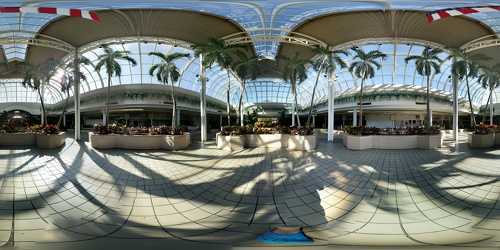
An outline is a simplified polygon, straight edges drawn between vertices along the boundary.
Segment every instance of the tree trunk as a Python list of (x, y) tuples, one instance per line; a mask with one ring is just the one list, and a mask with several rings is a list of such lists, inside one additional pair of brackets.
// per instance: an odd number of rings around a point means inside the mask
[(492, 90), (490, 90), (490, 95), (489, 93), (488, 99), (486, 103), (485, 109), (483, 115), (482, 123), (485, 124), (486, 117), (489, 101), (490, 103), (490, 99), (492, 95)]
[(171, 78), (171, 91), (172, 107), (173, 111), (172, 112), (172, 131), (173, 135), (175, 133), (175, 129), (177, 125), (176, 122), (177, 118), (176, 111), (176, 102), (174, 90), (174, 83), (172, 77)]
[[(310, 122), (312, 111), (314, 100), (315, 93), (319, 79), (320, 76), (323, 69), (323, 64), (322, 64), (319, 70), (317, 75), (315, 84), (313, 88), (311, 100), (310, 106), (308, 114), (308, 118), (307, 119), (306, 124), (310, 124)], [(323, 62), (324, 64), (324, 59)]]
[(242, 83), (242, 89), (240, 93), (238, 108), (237, 113), (237, 117), (236, 124), (240, 123), (241, 126), (244, 126), (243, 119), (241, 119), (242, 107), (242, 103), (243, 93), (245, 89), (245, 80), (243, 80)]
[(59, 128), (63, 119), (67, 106), (69, 99), (69, 93), (67, 93), (67, 97), (65, 102), (65, 106), (64, 104), (63, 109), (60, 116), (58, 121), (57, 126)]
[[(358, 120), (359, 125), (357, 126), (361, 126), (363, 125), (362, 120), (363, 115), (362, 106), (363, 103), (362, 102), (363, 88), (365, 80), (366, 72), (366, 70), (363, 70), (362, 80), (361, 84), (360, 93), (360, 100), (359, 98), (360, 104), (359, 121)], [(359, 135), (361, 135), (361, 132), (359, 132)]]
[(298, 127), (301, 127), (300, 119), (299, 114), (297, 98), (296, 88), (295, 75), (295, 70), (294, 72), (293, 70), (291, 79), (292, 85), (292, 91), (294, 96), (295, 108), (296, 116)]
[(431, 124), (430, 125), (431, 120), (430, 105), (430, 95), (429, 86), (430, 82), (429, 75), (427, 75), (427, 101), (426, 103), (427, 107), (426, 106), (427, 115), (426, 132), (429, 136), (430, 132), (430, 128)]
[(39, 94), (41, 105), (41, 109), (42, 107), (41, 113), (43, 117), (43, 121), (40, 122), (44, 123), (42, 125), (44, 126), (48, 124), (48, 120), (46, 116), (44, 103), (43, 98), (42, 94), (41, 96), (40, 88), (37, 88), (38, 96)]
[(105, 110), (106, 114), (105, 122), (104, 126), (107, 127), (109, 123), (109, 110), (110, 94), (110, 90), (111, 78), (111, 74), (108, 74), (108, 85), (107, 94), (106, 111)]
[(225, 69), (227, 70), (228, 78), (228, 82), (227, 99), (227, 110), (228, 126), (232, 125), (230, 123), (230, 75), (229, 68)]
[(466, 79), (467, 93), (469, 101), (471, 116), (471, 124), (470, 124), (472, 129), (474, 129), (476, 124), (475, 117), (472, 104), (472, 100), (471, 100), (469, 84), (467, 75), (466, 74)]

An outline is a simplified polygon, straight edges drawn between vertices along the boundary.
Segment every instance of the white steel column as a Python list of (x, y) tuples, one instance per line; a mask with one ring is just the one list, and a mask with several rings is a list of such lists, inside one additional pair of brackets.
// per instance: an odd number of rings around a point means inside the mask
[(244, 126), (244, 115), (243, 111), (244, 109), (243, 105), (241, 105), (240, 116), (240, 125), (243, 126)]
[[(453, 140), (454, 142), (458, 142), (458, 81), (457, 77), (453, 74), (452, 74), (453, 94), (453, 126), (452, 124), (453, 130)], [(453, 61), (454, 64), (456, 62), (456, 58), (454, 56)]]
[(176, 126), (180, 126), (181, 125), (180, 122), (180, 112), (181, 114), (180, 109), (177, 109), (176, 112)]
[(200, 96), (200, 107), (201, 129), (201, 141), (203, 142), (207, 141), (207, 127), (206, 106), (206, 70), (202, 63), (203, 61), (203, 56), (201, 53), (199, 57), (200, 59), (200, 64), (201, 70), (199, 79), (201, 83)]
[(328, 141), (333, 141), (334, 137), (334, 94), (335, 90), (333, 82), (333, 74), (330, 73), (328, 76), (328, 121), (327, 119), (328, 127)]
[(104, 123), (106, 123), (106, 110), (101, 110), (102, 116), (103, 116), (102, 119), (103, 119), (102, 123), (104, 126), (108, 126), (109, 125)]
[(433, 116), (432, 111), (432, 109), (427, 110), (430, 112), (428, 113), (429, 119), (429, 127), (433, 125), (433, 121), (432, 116)]
[(494, 121), (492, 120), (494, 120), (493, 99), (493, 91), (490, 91), (490, 125), (493, 125)]
[[(47, 124), (45, 124), (45, 111), (41, 105), (40, 106), (40, 110), (41, 124), (45, 125), (49, 125)], [(42, 81), (38, 87), (40, 92), (40, 99), (43, 100), (44, 98), (44, 81)], [(45, 102), (44, 103), (45, 105)]]
[(357, 117), (358, 119), (357, 113), (357, 109), (354, 109), (353, 112), (353, 126), (357, 126)]
[(80, 78), (79, 61), (78, 48), (75, 48), (74, 59), (74, 84), (73, 88), (74, 92), (74, 110), (75, 114), (74, 121), (75, 140), (80, 140), (81, 132), (80, 108)]

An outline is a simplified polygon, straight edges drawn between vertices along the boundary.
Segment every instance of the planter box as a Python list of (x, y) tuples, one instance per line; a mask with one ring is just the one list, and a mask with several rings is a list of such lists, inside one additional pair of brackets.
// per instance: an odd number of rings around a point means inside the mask
[(65, 144), (66, 136), (64, 132), (60, 132), (59, 134), (36, 134), (36, 146), (42, 148), (56, 148), (60, 147)]
[(114, 138), (115, 142), (114, 146), (115, 148), (134, 149), (160, 149), (160, 141), (156, 136), (146, 135), (116, 135)]
[(182, 135), (156, 135), (154, 136), (159, 138), (159, 144), (160, 148), (172, 150), (178, 150), (187, 148), (191, 143), (190, 133), (185, 133)]
[(411, 149), (418, 148), (418, 140), (417, 135), (371, 135), (372, 141), (372, 148), (381, 149)]
[(241, 150), (248, 147), (251, 148), (259, 147), (274, 148), (286, 148), (298, 150), (311, 150), (316, 148), (319, 142), (317, 133), (312, 135), (302, 136), (295, 136), (287, 134), (252, 134), (233, 136), (223, 136), (217, 133), (217, 148), (225, 150)]
[(444, 134), (442, 133), (437, 135), (379, 135), (361, 136), (344, 134), (343, 143), (348, 149), (359, 150), (369, 149), (373, 148), (380, 149), (412, 149), (416, 148), (425, 149), (433, 149), (438, 147), (442, 147), (443, 142), (444, 138)]
[(219, 133), (217, 133), (216, 136), (217, 149), (228, 150), (234, 151), (235, 150), (240, 150), (244, 149), (246, 136), (245, 135), (229, 136), (222, 135)]
[(277, 148), (287, 148), (288, 146), (288, 137), (291, 135), (285, 134), (246, 134), (245, 137), (246, 137), (245, 142), (245, 147), (256, 147)]
[(191, 143), (190, 134), (186, 133), (183, 135), (119, 135), (115, 134), (105, 135), (97, 135), (91, 132), (89, 134), (89, 139), (91, 146), (95, 148), (106, 149), (113, 148), (136, 149), (166, 149), (173, 150), (184, 149), (188, 147)]
[(423, 149), (431, 149), (438, 148), (442, 147), (444, 140), (444, 135), (442, 132), (441, 134), (435, 135), (419, 135), (417, 136), (417, 140), (418, 148)]
[(477, 148), (482, 148), (493, 147), (495, 144), (495, 134), (479, 134), (469, 133), (468, 136), (468, 143), (470, 147)]
[(500, 133), (496, 133), (495, 136), (495, 145), (500, 145)]
[[(106, 135), (94, 134), (93, 132), (89, 132), (89, 141), (92, 147), (95, 148), (106, 149), (115, 148), (117, 143), (114, 137), (122, 136), (120, 135)], [(123, 141), (118, 141), (118, 146), (122, 146)]]
[(311, 150), (316, 148), (319, 142), (318, 137), (318, 133), (316, 133), (312, 135), (303, 135), (305, 136), (297, 135), (289, 135), (288, 142), (288, 147), (289, 149), (300, 150)]
[(372, 140), (371, 136), (362, 136), (354, 135), (344, 134), (343, 141), (344, 145), (349, 149), (358, 150), (371, 149), (372, 147)]
[(36, 134), (34, 133), (0, 133), (0, 146), (32, 146), (36, 145)]

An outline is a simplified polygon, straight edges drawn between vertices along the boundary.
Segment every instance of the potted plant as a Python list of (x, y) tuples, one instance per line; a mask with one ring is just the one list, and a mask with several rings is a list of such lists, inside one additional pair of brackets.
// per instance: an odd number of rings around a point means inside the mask
[(499, 126), (495, 124), (492, 124), (494, 125), (490, 125), (493, 127), (495, 135), (494, 138), (495, 136), (495, 145), (500, 145), (500, 126)]
[(223, 126), (220, 132), (216, 134), (217, 149), (230, 150), (240, 150), (244, 148), (245, 144), (245, 136), (246, 128), (243, 126)]
[(476, 124), (474, 132), (468, 134), (468, 143), (470, 147), (480, 148), (484, 148), (491, 147), (495, 145), (495, 136), (496, 126), (492, 126), (482, 123), (479, 124)]
[(308, 125), (309, 126), (295, 127), (290, 128), (290, 135), (288, 139), (288, 149), (305, 150), (311, 150), (316, 148), (318, 144), (318, 140), (317, 133), (315, 133), (314, 129), (312, 126)]
[(60, 147), (65, 143), (65, 139), (66, 139), (65, 133), (60, 131), (59, 127), (53, 124), (48, 124), (50, 125), (46, 125), (42, 128), (41, 132), (36, 134), (36, 143), (37, 147), (46, 148), (55, 148)]

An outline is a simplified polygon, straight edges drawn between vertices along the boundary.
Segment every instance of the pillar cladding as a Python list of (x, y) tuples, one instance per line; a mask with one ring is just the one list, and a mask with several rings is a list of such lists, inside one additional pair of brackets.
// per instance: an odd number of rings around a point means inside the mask
[(354, 109), (353, 112), (353, 126), (357, 126), (357, 117), (358, 119), (357, 113), (357, 109)]

